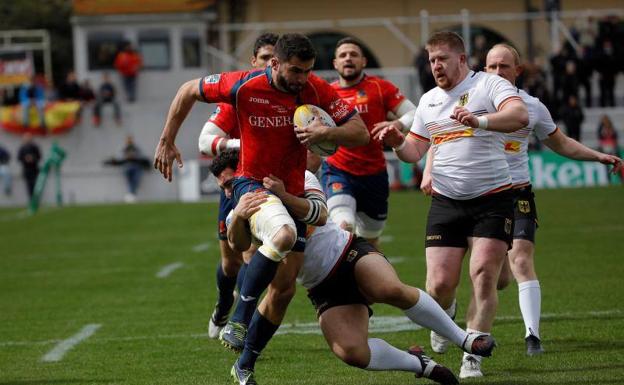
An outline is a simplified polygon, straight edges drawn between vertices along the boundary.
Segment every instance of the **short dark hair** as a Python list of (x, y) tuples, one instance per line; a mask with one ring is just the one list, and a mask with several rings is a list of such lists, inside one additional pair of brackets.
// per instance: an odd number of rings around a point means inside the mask
[(305, 35), (297, 33), (292, 33), (288, 34), (283, 34), (277, 41), (274, 51), (274, 56), (281, 61), (289, 61), (293, 56), (303, 61), (311, 60), (316, 58), (316, 51), (310, 39)]
[(359, 40), (353, 37), (348, 36), (341, 39), (336, 43), (335, 52), (337, 51), (339, 47), (345, 44), (352, 44), (357, 46), (360, 50), (363, 56), (365, 56), (364, 53), (363, 43)]
[(264, 33), (259, 36), (255, 41), (253, 51), (253, 56), (255, 57), (260, 49), (268, 45), (275, 46), (277, 41), (279, 37), (277, 34), (268, 32), (270, 33)]
[(428, 51), (431, 46), (447, 45), (454, 51), (460, 53), (466, 53), (464, 41), (461, 36), (454, 32), (450, 31), (441, 31), (433, 34), (428, 40), (426, 46)]
[(230, 168), (236, 170), (238, 165), (239, 159), (239, 152), (236, 150), (226, 150), (222, 152), (222, 153), (215, 157), (209, 167), (209, 171), (217, 178), (226, 168)]

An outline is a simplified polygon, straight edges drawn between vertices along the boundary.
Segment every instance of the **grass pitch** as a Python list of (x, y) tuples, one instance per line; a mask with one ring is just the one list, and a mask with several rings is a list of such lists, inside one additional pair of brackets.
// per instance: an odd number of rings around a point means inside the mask
[[(215, 300), (214, 273), (219, 256), (216, 238), (216, 204), (150, 204), (130, 206), (101, 206), (48, 209), (33, 217), (23, 217), (17, 209), (0, 209), (0, 385), (69, 384), (230, 384), (228, 372), (236, 356), (206, 337), (206, 325)], [(487, 384), (624, 384), (624, 248), (621, 241), (624, 230), (624, 191), (621, 187), (599, 189), (574, 189), (536, 192), (540, 224), (538, 233), (536, 262), (543, 293), (541, 332), (546, 352), (541, 358), (524, 356), (524, 327), (519, 313), (516, 284), (500, 293), (499, 317), (493, 331), (499, 345), (493, 357), (483, 361), (485, 378), (464, 383)], [(315, 334), (291, 334), (297, 331), (314, 332), (315, 314), (301, 287), (285, 318), (289, 333), (276, 336), (258, 362), (256, 378), (261, 385), (406, 384), (430, 383), (406, 373), (367, 372), (346, 366), (331, 354), (322, 336)], [(415, 192), (393, 193), (383, 248), (404, 281), (423, 288), (425, 273), (423, 238), (428, 199)], [(418, 343), (429, 351), (427, 330), (371, 333), (403, 349)], [(56, 362), (41, 361), (56, 345), (91, 324), (100, 325), (95, 334), (74, 346)], [(453, 348), (445, 355), (432, 354), (433, 358), (458, 372), (461, 358), (460, 349)], [(468, 280), (465, 274), (458, 295), (460, 324), (468, 297)], [(386, 306), (374, 305), (375, 315), (398, 320), (401, 312)], [(162, 268), (175, 263), (183, 264), (163, 278), (156, 277)]]

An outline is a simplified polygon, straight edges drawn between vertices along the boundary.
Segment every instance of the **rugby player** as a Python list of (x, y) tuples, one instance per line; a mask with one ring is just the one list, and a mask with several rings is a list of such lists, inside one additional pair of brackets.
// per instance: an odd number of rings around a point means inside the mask
[[(232, 208), (231, 199), (221, 190), (218, 219), (218, 234), (221, 258), (217, 267), (216, 278), (218, 298), (209, 321), (208, 330), (208, 338), (217, 338), (221, 330), (227, 322), (230, 310), (234, 302), (234, 291), (237, 281), (240, 290), (247, 264), (243, 262), (242, 254), (232, 250), (228, 245), (225, 224), (225, 217)], [(235, 109), (231, 104), (219, 103), (213, 113), (203, 127), (199, 137), (198, 144), (201, 153), (215, 157), (227, 149), (239, 150), (240, 146), (240, 133)], [(253, 68), (264, 69), (269, 61), (273, 56), (273, 50), (279, 36), (272, 33), (266, 33), (259, 36), (254, 43), (253, 52), (250, 62)], [(235, 173), (237, 162), (229, 172)], [(245, 257), (249, 261), (250, 255)]]
[[(382, 143), (377, 140), (371, 140), (367, 145), (349, 148), (340, 146), (335, 154), (327, 158), (323, 165), (321, 179), (324, 191), (327, 195), (330, 218), (341, 227), (366, 239), (379, 249), (378, 239), (382, 232), (386, 221), (388, 209), (389, 183)], [(389, 112), (400, 117), (416, 108), (412, 102), (405, 98), (396, 86), (389, 81), (363, 73), (367, 63), (361, 42), (350, 36), (337, 41), (333, 64), (340, 78), (332, 85), (340, 97), (354, 105), (370, 131), (376, 123), (384, 121)]]
[[(451, 371), (437, 364), (415, 347), (410, 348), (407, 352), (395, 348), (382, 339), (368, 338), (368, 319), (372, 312), (368, 305), (375, 303), (386, 303), (402, 309), (411, 321), (435, 330), (448, 337), (465, 351), (489, 356), (495, 345), (494, 341), (489, 335), (469, 334), (457, 326), (430, 296), (416, 288), (402, 284), (392, 267), (382, 254), (363, 238), (354, 236), (329, 220), (326, 225), (319, 227), (309, 227), (304, 262), (298, 279), (309, 291), (309, 297), (316, 309), (322, 331), (332, 351), (347, 364), (367, 370), (400, 370), (414, 372), (417, 377), (426, 377), (445, 384), (458, 383)], [(229, 216), (228, 238), (234, 248), (245, 249), (252, 243), (247, 221), (265, 198), (262, 193), (249, 193), (240, 198), (240, 202)], [(318, 195), (320, 186), (315, 176), (306, 170), (306, 192), (310, 198), (297, 198), (285, 192), (282, 182), (276, 178), (265, 178), (265, 187), (279, 195), (288, 207), (299, 215), (304, 215)], [(253, 368), (240, 369), (234, 366), (231, 373), (240, 384), (255, 384)], [(246, 342), (256, 347), (258, 355), (265, 346), (255, 346), (253, 333), (251, 328)], [(227, 175), (219, 175), (227, 189)]]
[[(428, 217), (425, 242), (427, 270), (427, 291), (452, 318), (455, 314), (455, 292), (459, 282), (463, 256), (470, 249), (470, 275), (475, 296), (476, 311), (474, 316), (467, 324), (467, 331), (485, 333), (491, 330), (498, 302), (496, 285), (507, 250), (512, 241), (513, 209), (513, 196), (511, 190), (511, 179), (504, 151), (505, 132), (512, 132), (526, 126), (529, 120), (527, 110), (515, 87), (498, 76), (469, 70), (464, 44), (460, 36), (451, 32), (443, 31), (432, 34), (426, 46), (437, 87), (423, 95), (419, 102), (410, 132), (407, 138), (393, 125), (376, 128), (372, 134), (394, 148), (401, 160), (416, 163), (427, 152), (430, 142), (433, 146), (433, 197)], [(460, 378), (481, 376), (481, 356), (465, 353), (461, 363)], [(433, 331), (431, 340), (433, 351), (446, 352), (448, 342)]]
[[(174, 160), (182, 167), (181, 156), (174, 143), (179, 128), (195, 101), (230, 103), (235, 106), (241, 135), (240, 161), (232, 185), (234, 206), (244, 193), (264, 188), (262, 180), (272, 174), (284, 181), (286, 191), (297, 197), (304, 193), (304, 175), (306, 164), (306, 145), (327, 141), (346, 146), (365, 145), (369, 140), (369, 133), (355, 109), (340, 98), (329, 84), (311, 73), (316, 54), (310, 40), (302, 34), (284, 34), (278, 40), (274, 49), (274, 56), (266, 70), (245, 71), (216, 74), (189, 81), (181, 86), (172, 103), (156, 152), (154, 166), (171, 182)], [(262, 323), (262, 329), (276, 329), (284, 315), (288, 303), (294, 294), (294, 282), (303, 257), (305, 242), (305, 224), (293, 218), (277, 196), (269, 193), (266, 201), (250, 219), (252, 234), (263, 243), (254, 254), (245, 275), (236, 309), (220, 335), (224, 343), (239, 349), (242, 345), (259, 297), (273, 279), (281, 261), (291, 251), (288, 261), (289, 273), (282, 277), (284, 295), (272, 302), (281, 304), (270, 309), (267, 316), (253, 321)], [(307, 127), (293, 127), (294, 110), (301, 104), (314, 104), (328, 112), (338, 126), (333, 128), (322, 125), (320, 118)]]
[[(599, 152), (587, 147), (564, 134), (556, 125), (544, 104), (524, 91), (519, 89), (520, 95), (527, 106), (531, 122), (525, 127), (507, 135), (504, 147), (512, 179), (514, 198), (514, 218), (513, 247), (508, 253), (508, 260), (499, 277), (499, 288), (504, 288), (511, 280), (511, 272), (518, 283), (520, 308), (525, 326), (526, 355), (537, 355), (543, 352), (539, 328), (541, 308), (541, 289), (534, 267), (535, 236), (537, 225), (537, 211), (529, 176), (528, 157), (528, 146), (529, 136), (533, 131), (539, 140), (555, 152), (571, 159), (586, 161), (594, 161), (613, 166), (611, 172), (618, 173), (622, 166), (622, 160), (615, 156)], [(497, 44), (487, 54), (485, 71), (500, 76), (514, 84), (522, 71), (519, 54), (512, 46), (505, 44)], [(468, 311), (468, 318), (473, 317), (476, 310), (472, 301)]]

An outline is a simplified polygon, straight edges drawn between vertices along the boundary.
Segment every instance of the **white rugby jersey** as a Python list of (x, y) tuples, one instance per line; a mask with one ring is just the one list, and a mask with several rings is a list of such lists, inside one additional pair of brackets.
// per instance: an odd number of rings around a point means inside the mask
[(517, 89), (506, 80), (498, 76), (481, 72), (470, 71), (465, 79), (452, 89), (447, 91), (437, 87), (424, 94), (420, 100), (409, 135), (419, 140), (432, 143), (434, 155), (432, 174), (433, 180), (432, 187), (435, 192), (453, 199), (466, 200), (511, 187), (511, 179), (504, 150), (505, 134), (466, 126), (451, 118), (455, 106), (464, 106), (476, 116), (480, 116), (500, 110), (505, 103), (514, 99), (521, 100)]
[(555, 133), (557, 128), (546, 106), (538, 99), (528, 94), (524, 91), (520, 90), (520, 95), (527, 107), (529, 114), (529, 125), (517, 131), (507, 134), (504, 148), (506, 154), (512, 180), (513, 187), (522, 187), (530, 184), (528, 161), (528, 150), (529, 136), (533, 130), (540, 141), (542, 141)]
[(342, 229), (328, 218), (326, 225), (317, 227), (309, 226), (308, 231), (307, 240), (304, 252), (304, 260), (303, 265), (298, 275), (297, 281), (307, 289), (311, 289), (320, 283), (327, 277), (346, 250), (349, 245), (353, 235)]

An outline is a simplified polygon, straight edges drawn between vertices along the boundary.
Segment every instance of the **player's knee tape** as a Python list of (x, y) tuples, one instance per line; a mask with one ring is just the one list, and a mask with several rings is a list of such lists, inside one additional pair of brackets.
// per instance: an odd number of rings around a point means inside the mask
[(339, 194), (329, 198), (327, 202), (330, 217), (333, 222), (341, 226), (343, 222), (347, 224), (350, 227), (351, 231), (355, 231), (356, 221), (355, 213), (356, 209), (356, 202), (354, 197), (346, 194)]
[(276, 197), (272, 195), (268, 195), (268, 200), (260, 206), (260, 210), (251, 216), (249, 220), (250, 228), (253, 237), (261, 241), (263, 245), (260, 250), (264, 255), (273, 260), (278, 261), (282, 260), (290, 250), (280, 250), (274, 246), (273, 239), (280, 229), (285, 226), (291, 229), (296, 239), (296, 227), (294, 221), (280, 200)]
[(360, 236), (366, 239), (374, 239), (379, 237), (382, 233), (385, 226), (386, 220), (378, 220), (371, 218), (363, 212), (358, 212), (356, 219), (356, 226), (355, 231), (356, 235)]

